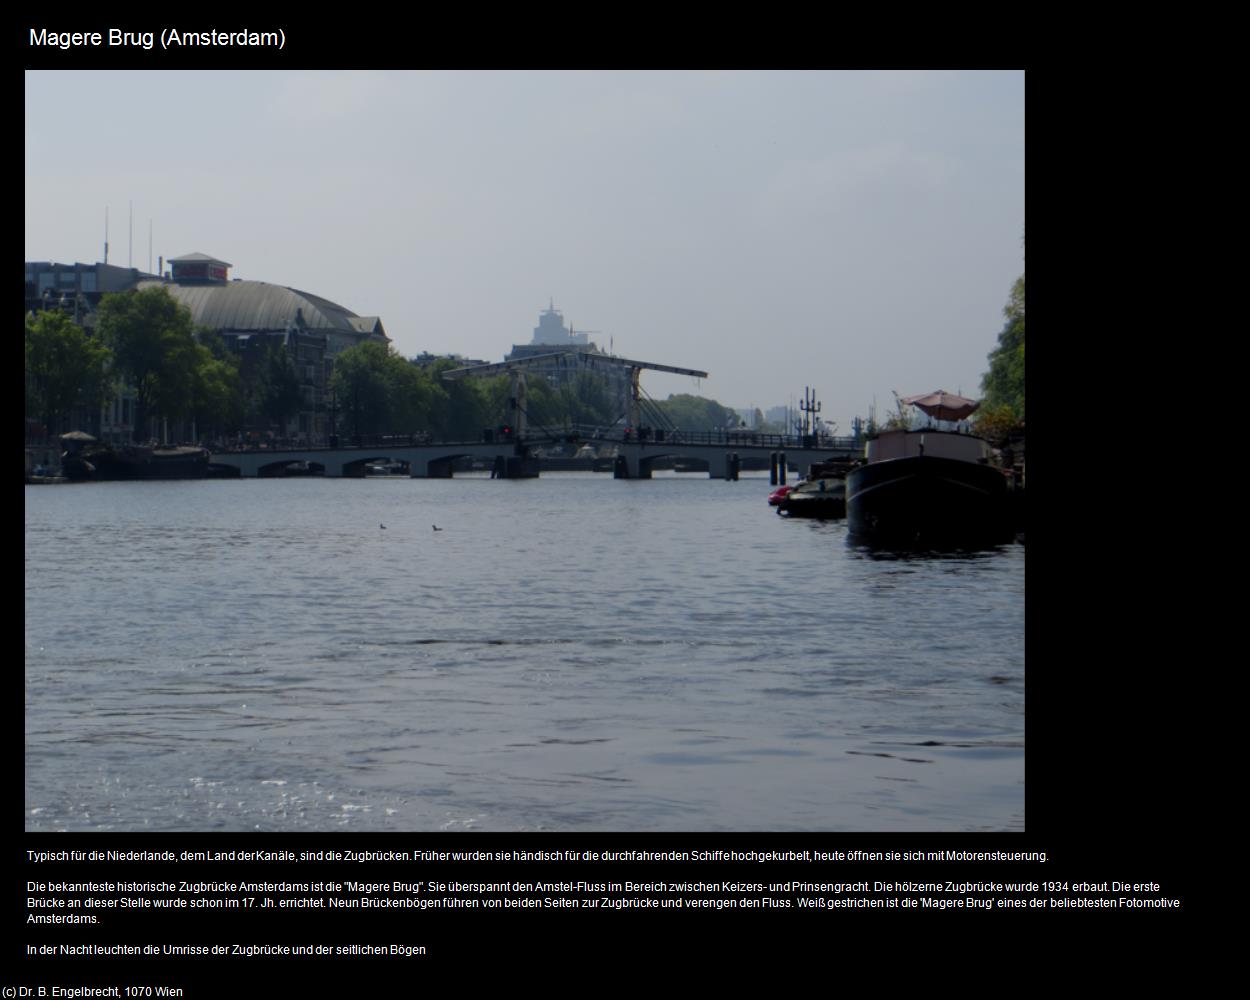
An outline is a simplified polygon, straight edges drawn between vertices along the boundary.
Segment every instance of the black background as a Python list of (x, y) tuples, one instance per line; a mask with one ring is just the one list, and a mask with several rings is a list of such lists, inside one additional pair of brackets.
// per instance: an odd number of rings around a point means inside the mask
[[(829, 44), (770, 22), (759, 33), (724, 31), (701, 37), (691, 24), (626, 23), (607, 40), (545, 29), (542, 14), (493, 20), (489, 34), (423, 9), (415, 22), (346, 25), (332, 17), (169, 16), (68, 23), (36, 19), (22, 27), (22, 59), (27, 69), (695, 67), (840, 68), (889, 65), (1027, 67), (1029, 305), (1035, 345), (1029, 361), (1031, 444), (1027, 637), (1026, 832), (1010, 834), (503, 834), (18, 834), (5, 849), (10, 902), (0, 959), (5, 985), (136, 984), (181, 986), (185, 996), (250, 995), (275, 982), (325, 996), (340, 985), (361, 996), (391, 980), (417, 985), (433, 977), (602, 988), (673, 962), (688, 970), (828, 969), (865, 957), (868, 946), (904, 958), (938, 937), (980, 946), (1031, 948), (1039, 930), (1083, 951), (1127, 932), (1144, 948), (1157, 936), (1175, 943), (1206, 911), (1199, 873), (1222, 849), (1212, 813), (1195, 792), (1207, 778), (1194, 729), (1191, 691), (1212, 667), (1190, 590), (1174, 571), (1176, 542), (1135, 494), (1130, 443), (1092, 436), (1081, 402), (1103, 398), (1115, 342), (1100, 322), (1105, 299), (1088, 275), (1115, 285), (1117, 273), (1072, 217), (1097, 218), (1098, 205), (1071, 156), (1107, 142), (1097, 96), (1102, 82), (1061, 66), (1040, 66), (1004, 47), (1001, 62), (984, 63), (986, 48), (935, 58), (924, 42), (879, 51), (851, 42)], [(1182, 899), (1180, 911), (686, 910), (643, 911), (523, 910), (104, 911), (99, 926), (27, 925), (26, 881), (345, 881), (840, 881), (1156, 881), (1163, 895)], [(1048, 863), (654, 863), (256, 864), (28, 863), (27, 850), (327, 850), (894, 850), (1045, 851)], [(419, 959), (183, 959), (178, 961), (26, 957), (27, 946), (61, 942), (342, 944), (372, 942), (424, 944), (428, 955)], [(27, 30), (156, 30), (168, 23), (201, 30), (286, 29), (286, 50), (31, 50)], [(583, 968), (595, 979), (559, 981), (559, 972)], [(884, 965), (881, 976), (903, 972), (904, 965)]]

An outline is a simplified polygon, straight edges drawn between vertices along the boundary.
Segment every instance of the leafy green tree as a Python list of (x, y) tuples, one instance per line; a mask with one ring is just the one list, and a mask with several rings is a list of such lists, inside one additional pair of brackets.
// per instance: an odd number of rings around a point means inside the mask
[(341, 429), (351, 434), (369, 434), (379, 432), (389, 421), (388, 386), (386, 376), (386, 347), (376, 343), (367, 341), (344, 351), (335, 358), (332, 384), (339, 408)]
[(269, 425), (284, 429), (287, 421), (299, 412), (303, 403), (300, 383), (293, 358), (285, 346), (275, 340), (266, 342), (259, 366), (254, 398), (255, 407), (259, 414)]
[(101, 406), (111, 390), (110, 363), (112, 356), (107, 347), (89, 335), (66, 315), (55, 311), (44, 311), (35, 316), (27, 316), (25, 324), (25, 367), (28, 415), (35, 415), (50, 434), (59, 432), (61, 419), (75, 409), (93, 409)]
[(193, 323), (190, 311), (176, 302), (162, 287), (105, 295), (99, 307), (99, 328), (104, 340), (112, 349), (117, 369), (134, 387), (136, 404), (135, 439), (146, 436), (149, 419), (155, 415), (174, 418), (185, 415), (189, 404), (196, 354)]
[(622, 415), (619, 402), (613, 399), (605, 378), (586, 372), (579, 372), (573, 379), (562, 387), (559, 394), (564, 407), (565, 417), (571, 424), (602, 425), (611, 425)]
[(894, 391), (895, 410), (887, 415), (884, 421), (877, 430), (891, 431), (900, 430), (908, 430), (912, 425), (915, 415), (902, 400), (898, 393)]
[(487, 379), (470, 377), (447, 380), (442, 379), (443, 373), (464, 366), (461, 362), (451, 359), (440, 359), (423, 369), (436, 393), (430, 419), (430, 428), (436, 437), (445, 440), (476, 440), (483, 430), (498, 423), (500, 419), (493, 406), (493, 387), (496, 383), (505, 384), (509, 381), (507, 375)]
[(386, 363), (390, 416), (390, 430), (397, 433), (412, 433), (428, 429), (432, 424), (436, 413), (446, 409), (448, 401), (447, 392), (440, 386), (435, 384), (427, 372), (392, 352), (388, 354)]
[(565, 429), (570, 421), (564, 399), (545, 377), (535, 376), (527, 379), (526, 395), (527, 399), (526, 409), (529, 425), (533, 428), (543, 428), (555, 432)]
[(229, 362), (238, 370), (238, 356), (228, 346), (224, 337), (212, 328), (202, 326), (197, 328), (194, 335), (197, 342), (204, 346), (214, 359)]
[(181, 330), (166, 337), (164, 363), (155, 378), (153, 400), (158, 414), (170, 421), (189, 419), (193, 414), (197, 375), (201, 359), (202, 346), (194, 339), (193, 327), (189, 327), (191, 333)]
[(218, 357), (210, 345), (202, 341), (197, 344), (195, 369), (190, 404), (190, 413), (201, 437), (214, 437), (239, 428), (242, 424), (244, 416), (243, 394), (237, 358), (227, 353)]
[(336, 397), (344, 430), (352, 434), (409, 433), (424, 430), (437, 423), (447, 401), (447, 393), (429, 374), (401, 357), (391, 347), (372, 341), (366, 341), (339, 354), (335, 360), (332, 384)]
[(723, 406), (714, 400), (687, 394), (672, 395), (658, 405), (673, 425), (682, 430), (698, 432), (712, 431), (728, 427), (737, 427), (741, 419), (733, 409)]
[(990, 366), (982, 381), (983, 399), (978, 418), (978, 427), (1012, 421), (1023, 423), (1025, 418), (1025, 278), (1023, 274), (1013, 285), (1009, 301), (1004, 310), (1006, 321), (999, 335), (997, 347), (988, 356)]

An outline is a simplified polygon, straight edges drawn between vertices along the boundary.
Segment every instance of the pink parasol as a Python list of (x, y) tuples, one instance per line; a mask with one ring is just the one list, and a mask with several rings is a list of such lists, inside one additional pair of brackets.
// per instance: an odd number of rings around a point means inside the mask
[(940, 420), (957, 421), (966, 418), (979, 407), (980, 402), (950, 393), (943, 390), (904, 398), (902, 402), (916, 406), (930, 416)]

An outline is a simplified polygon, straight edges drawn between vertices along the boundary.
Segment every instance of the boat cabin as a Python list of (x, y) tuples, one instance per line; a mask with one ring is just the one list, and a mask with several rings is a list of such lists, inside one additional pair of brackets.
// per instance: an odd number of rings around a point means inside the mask
[(983, 439), (975, 436), (927, 428), (916, 430), (886, 430), (867, 442), (865, 454), (868, 463), (923, 455), (976, 463), (988, 463), (990, 456), (989, 444)]

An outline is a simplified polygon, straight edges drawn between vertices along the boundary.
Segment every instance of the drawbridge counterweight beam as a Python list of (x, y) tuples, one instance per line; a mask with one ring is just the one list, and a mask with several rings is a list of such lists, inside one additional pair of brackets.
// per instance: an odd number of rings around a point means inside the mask
[(512, 376), (511, 398), (517, 402), (516, 431), (518, 438), (525, 437), (526, 419), (524, 410), (525, 388), (524, 369), (535, 366), (547, 366), (573, 355), (590, 370), (601, 367), (628, 370), (630, 390), (628, 405), (629, 426), (636, 429), (639, 425), (641, 402), (640, 374), (644, 370), (658, 371), (698, 378), (708, 378), (708, 372), (686, 368), (579, 351), (548, 353), (510, 361), (464, 367), (443, 372), (442, 378), (452, 381), (464, 377), (486, 377), (506, 373)]

